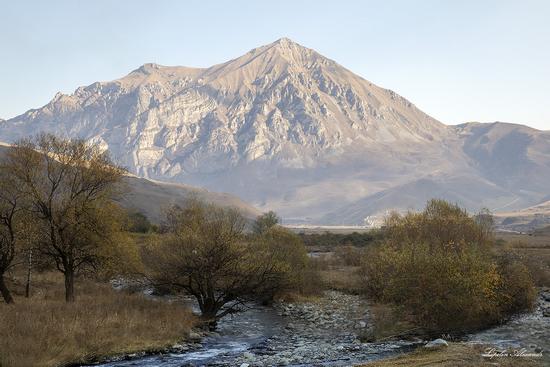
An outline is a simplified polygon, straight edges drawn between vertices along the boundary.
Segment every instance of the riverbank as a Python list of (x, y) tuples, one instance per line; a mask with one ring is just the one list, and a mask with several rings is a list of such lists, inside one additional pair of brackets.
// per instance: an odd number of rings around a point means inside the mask
[(41, 286), (29, 300), (19, 295), (15, 286), (15, 305), (0, 304), (0, 367), (27, 367), (32, 366), (49, 367), (87, 363), (115, 355), (125, 355), (147, 351), (160, 351), (177, 343), (189, 333), (194, 323), (194, 318), (189, 309), (183, 307), (179, 304), (149, 299), (141, 295), (125, 293), (113, 290), (110, 284), (102, 284), (86, 281), (78, 284), (77, 301), (71, 304), (64, 303), (62, 280), (56, 275), (48, 275), (36, 280)]
[(276, 303), (271, 307), (257, 306), (243, 313), (222, 319), (216, 332), (205, 334), (199, 345), (195, 344), (184, 345), (186, 352), (173, 351), (159, 355), (151, 355), (126, 361), (114, 361), (101, 364), (100, 367), (143, 366), (226, 366), (321, 366), (340, 367), (354, 365), (407, 352), (421, 345), (421, 341), (388, 341), (377, 343), (361, 343), (361, 335), (373, 325), (367, 302), (359, 296), (333, 291), (326, 291), (321, 297), (300, 302), (284, 302)]
[[(550, 317), (544, 316), (549, 304), (548, 294), (542, 292), (536, 312), (513, 319), (507, 324), (472, 335), (468, 343), (451, 343), (449, 348), (435, 352), (424, 351), (422, 340), (387, 340), (380, 342), (364, 343), (364, 336), (371, 332), (374, 322), (371, 306), (361, 296), (326, 290), (322, 296), (296, 302), (279, 302), (270, 307), (257, 306), (244, 313), (222, 319), (216, 333), (192, 332), (193, 319), (188, 306), (116, 291), (106, 284), (79, 284), (79, 298), (75, 305), (67, 305), (59, 299), (63, 290), (50, 285), (46, 294), (37, 293), (29, 301), (17, 296), (18, 308), (1, 305), (0, 320), (0, 363), (3, 367), (79, 365), (103, 360), (102, 367), (127, 366), (199, 366), (204, 365), (227, 366), (327, 366), (334, 367), (359, 365), (373, 361), (381, 361), (366, 366), (384, 367), (411, 365), (476, 366), (486, 362), (480, 355), (484, 345), (517, 348), (524, 347), (533, 352), (541, 348), (545, 358), (548, 348), (543, 341), (550, 340)], [(515, 358), (510, 366), (541, 366), (541, 359)], [(499, 366), (508, 366), (498, 359)]]
[[(541, 314), (546, 306), (544, 297), (540, 299), (541, 305), (534, 313), (519, 316), (507, 324), (473, 335), (462, 343), (450, 343), (450, 347), (433, 352), (424, 350), (425, 340), (388, 340), (366, 343), (361, 341), (363, 335), (371, 330), (374, 321), (369, 306), (362, 297), (328, 290), (320, 298), (299, 302), (279, 302), (270, 307), (257, 306), (247, 312), (220, 320), (217, 332), (204, 334), (202, 339), (191, 343), (185, 343), (167, 353), (145, 356), (125, 361), (120, 360), (104, 363), (100, 367), (197, 366), (215, 366), (219, 367), (240, 366), (316, 366), (341, 367), (375, 362), (372, 366), (388, 367), (393, 366), (418, 365), (468, 366), (492, 365), (496, 362), (501, 366), (542, 366), (546, 361), (547, 346), (542, 343), (532, 344), (532, 337), (543, 338), (550, 335), (549, 318)], [(528, 353), (542, 353), (543, 358), (515, 358), (511, 360), (486, 360), (480, 355), (489, 346), (496, 348), (526, 349)], [(484, 336), (480, 344), (477, 336)]]

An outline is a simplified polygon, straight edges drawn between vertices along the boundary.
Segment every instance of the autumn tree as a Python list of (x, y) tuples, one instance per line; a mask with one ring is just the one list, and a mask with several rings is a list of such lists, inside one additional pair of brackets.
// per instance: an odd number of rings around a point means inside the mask
[(385, 240), (381, 244), (368, 249), (362, 263), (362, 273), (365, 278), (365, 292), (376, 301), (392, 304), (401, 310), (420, 327), (427, 331), (437, 333), (445, 332), (466, 331), (496, 323), (513, 313), (528, 309), (533, 305), (534, 297), (533, 285), (526, 267), (510, 258), (497, 262), (492, 253), (493, 235), (489, 218), (474, 217), (458, 206), (441, 200), (430, 200), (423, 212), (391, 215), (385, 222)]
[(29, 211), (35, 218), (34, 226), (39, 229), (38, 246), (41, 255), (50, 259), (58, 270), (64, 274), (66, 302), (75, 301), (74, 278), (83, 272), (97, 269), (105, 258), (106, 248), (111, 245), (119, 229), (115, 224), (118, 217), (113, 215), (114, 205), (111, 200), (122, 177), (124, 171), (112, 162), (107, 152), (102, 152), (97, 145), (89, 144), (83, 140), (75, 139), (71, 140), (58, 138), (52, 135), (42, 134), (33, 139), (23, 139), (9, 148), (5, 166), (9, 175), (18, 182), (18, 190), (29, 202)]
[(218, 320), (226, 315), (242, 311), (247, 308), (247, 303), (270, 292), (280, 284), (285, 270), (269, 250), (269, 246), (259, 241), (249, 241), (244, 234), (246, 219), (235, 209), (222, 208), (193, 199), (188, 201), (184, 207), (173, 207), (168, 211), (164, 228), (166, 233), (162, 235), (160, 242), (150, 247), (144, 260), (149, 267), (153, 281), (158, 285), (170, 286), (177, 291), (183, 291), (196, 299), (204, 321), (213, 330)]
[(278, 264), (280, 275), (277, 286), (272, 287), (273, 292), (264, 296), (271, 297), (275, 295), (275, 292), (289, 292), (302, 293), (304, 289), (306, 280), (306, 272), (310, 270), (308, 267), (309, 263), (309, 259), (307, 255), (307, 251), (302, 240), (298, 235), (283, 227), (274, 225), (260, 235), (253, 237), (252, 241), (258, 241), (263, 244), (269, 253), (273, 261)]
[(274, 211), (270, 211), (257, 217), (253, 224), (253, 232), (260, 235), (265, 233), (275, 226), (280, 223), (280, 219)]

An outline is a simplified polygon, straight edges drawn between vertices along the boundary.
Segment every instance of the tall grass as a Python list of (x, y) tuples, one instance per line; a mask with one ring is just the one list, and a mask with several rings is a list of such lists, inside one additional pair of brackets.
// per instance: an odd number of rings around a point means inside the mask
[(79, 286), (78, 293), (79, 297), (75, 303), (69, 305), (63, 301), (61, 285), (43, 290), (30, 299), (16, 298), (16, 304), (12, 305), (0, 304), (0, 366), (5, 367), (59, 366), (71, 363), (82, 363), (106, 356), (161, 348), (182, 340), (188, 333), (193, 324), (193, 317), (189, 310), (179, 304), (152, 300), (136, 294), (128, 294), (112, 290), (109, 285), (87, 282)]

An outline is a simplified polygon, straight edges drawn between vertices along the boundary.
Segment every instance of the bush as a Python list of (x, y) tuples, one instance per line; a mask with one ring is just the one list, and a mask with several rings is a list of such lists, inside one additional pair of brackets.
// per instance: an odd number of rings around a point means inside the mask
[(149, 220), (145, 215), (139, 212), (133, 212), (128, 215), (129, 222), (129, 226), (128, 231), (135, 233), (148, 233), (153, 231), (154, 227)]
[(305, 292), (307, 284), (306, 280), (309, 276), (308, 272), (309, 268), (309, 259), (304, 245), (299, 236), (288, 230), (279, 226), (274, 226), (265, 232), (260, 236), (251, 241), (257, 241), (264, 242), (269, 252), (273, 258), (273, 262), (278, 265), (279, 269), (282, 269), (281, 278), (281, 283), (278, 290), (280, 292), (298, 291), (300, 293)]
[(393, 214), (386, 222), (386, 240), (384, 244), (367, 252), (362, 267), (362, 272), (366, 291), (374, 300), (396, 305), (411, 316), (416, 325), (430, 332), (458, 332), (470, 330), (496, 323), (513, 313), (528, 309), (533, 303), (534, 288), (526, 268), (513, 258), (504, 258), (498, 261), (491, 255), (492, 233), (458, 206), (437, 200), (429, 202), (423, 213), (401, 215)]
[(269, 254), (271, 254), (273, 263), (281, 270), (279, 284), (273, 293), (265, 295), (264, 301), (269, 301), (276, 296), (286, 298), (291, 294), (295, 296), (310, 296), (317, 295), (323, 289), (321, 280), (316, 262), (312, 261), (307, 255), (307, 251), (301, 238), (296, 234), (283, 227), (274, 224), (272, 227), (262, 233), (253, 236), (250, 241), (259, 243), (266, 247)]
[(378, 243), (383, 239), (384, 231), (375, 229), (361, 233), (355, 232), (347, 234), (329, 232), (319, 233), (313, 233), (307, 234), (302, 232), (299, 235), (306, 246), (313, 246), (325, 248), (328, 250), (341, 245), (351, 245), (357, 247), (363, 247)]
[(534, 304), (537, 295), (533, 284), (533, 280), (528, 268), (524, 265), (523, 260), (517, 255), (511, 252), (506, 252), (497, 258), (498, 271), (502, 278), (499, 291), (499, 305), (503, 314), (506, 315), (520, 312), (528, 308)]
[(334, 256), (337, 261), (341, 264), (347, 266), (359, 266), (361, 263), (361, 253), (360, 249), (350, 245), (338, 246), (334, 251)]

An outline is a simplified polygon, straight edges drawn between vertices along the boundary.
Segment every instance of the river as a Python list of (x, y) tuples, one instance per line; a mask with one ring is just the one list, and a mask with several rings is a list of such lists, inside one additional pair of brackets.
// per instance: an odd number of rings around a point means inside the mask
[[(424, 343), (402, 340), (380, 343), (360, 343), (359, 336), (369, 325), (370, 317), (366, 303), (360, 297), (331, 291), (326, 293), (321, 301), (313, 303), (277, 305), (270, 307), (259, 306), (240, 314), (221, 320), (216, 333), (209, 333), (198, 342), (178, 346), (172, 351), (157, 355), (135, 356), (126, 360), (113, 361), (97, 365), (103, 367), (131, 367), (222, 366), (329, 366), (333, 367), (348, 366), (388, 357), (410, 351)], [(541, 298), (537, 310), (533, 313), (516, 317), (507, 324), (471, 335), (466, 338), (468, 342), (492, 345), (498, 348), (524, 348), (531, 352), (543, 348), (543, 353), (550, 350), (550, 317), (543, 317), (542, 310), (550, 304)], [(543, 358), (548, 359), (548, 353)]]

